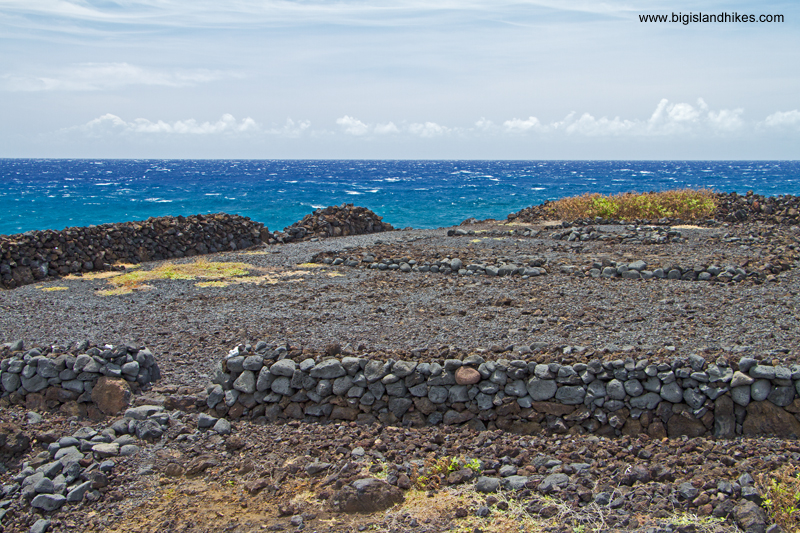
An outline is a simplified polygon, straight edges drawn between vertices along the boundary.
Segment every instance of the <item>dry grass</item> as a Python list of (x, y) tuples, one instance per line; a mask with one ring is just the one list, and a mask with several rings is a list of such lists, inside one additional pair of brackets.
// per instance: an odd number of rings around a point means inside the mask
[(155, 280), (168, 279), (174, 280), (178, 279), (191, 280), (199, 278), (214, 280), (226, 280), (239, 278), (250, 275), (251, 266), (243, 263), (221, 262), (211, 262), (202, 259), (195, 262), (178, 264), (166, 263), (149, 270), (139, 270), (128, 272), (109, 278), (109, 284), (113, 286), (107, 290), (99, 291), (99, 294), (106, 296), (111, 295), (127, 294), (135, 290), (142, 290), (151, 288), (146, 282)]
[(43, 291), (48, 292), (61, 291), (68, 290), (68, 287), (62, 286), (53, 286), (51, 287), (44, 287), (40, 289)]
[(764, 503), (773, 521), (782, 527), (784, 531), (800, 531), (800, 467), (789, 464), (767, 474), (757, 474), (756, 479), (759, 490), (765, 497)]
[(548, 209), (554, 218), (570, 220), (600, 217), (606, 219), (634, 220), (639, 219), (655, 219), (667, 217), (678, 218), (688, 221), (698, 220), (710, 216), (716, 209), (715, 193), (707, 189), (693, 190), (687, 189), (642, 193), (631, 192), (608, 196), (596, 193), (560, 199), (549, 205)]

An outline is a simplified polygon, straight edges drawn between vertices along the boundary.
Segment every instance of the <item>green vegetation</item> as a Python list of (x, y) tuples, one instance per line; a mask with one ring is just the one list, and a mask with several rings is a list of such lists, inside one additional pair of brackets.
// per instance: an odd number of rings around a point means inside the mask
[(782, 527), (784, 531), (800, 531), (800, 468), (793, 465), (786, 465), (771, 473), (758, 475), (757, 480), (761, 493), (765, 495), (764, 505), (767, 509), (773, 521)]
[(420, 470), (415, 469), (410, 477), (413, 484), (420, 490), (431, 489), (436, 489), (440, 487), (444, 479), (450, 474), (457, 471), (468, 468), (477, 474), (481, 473), (481, 468), (480, 461), (476, 459), (470, 459), (451, 457), (443, 457), (438, 459), (428, 459)]
[(715, 193), (706, 189), (697, 190), (684, 189), (668, 191), (641, 193), (631, 192), (608, 196), (596, 193), (561, 199), (551, 203), (546, 207), (554, 218), (570, 220), (600, 217), (606, 219), (634, 220), (639, 219), (653, 219), (669, 217), (690, 221), (698, 220), (712, 215), (716, 208)]
[(211, 262), (202, 259), (195, 262), (179, 264), (167, 263), (150, 270), (138, 270), (129, 272), (110, 278), (109, 283), (113, 288), (98, 292), (102, 295), (110, 295), (127, 294), (134, 290), (147, 288), (146, 282), (159, 279), (182, 280), (193, 280), (199, 278), (214, 280), (234, 279), (248, 275), (251, 267), (243, 263), (221, 262)]

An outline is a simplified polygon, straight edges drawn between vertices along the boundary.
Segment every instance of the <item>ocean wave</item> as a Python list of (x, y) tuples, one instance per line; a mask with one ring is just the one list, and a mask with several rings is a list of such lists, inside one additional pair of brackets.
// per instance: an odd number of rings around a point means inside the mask
[(174, 201), (160, 198), (147, 198), (143, 200), (144, 202), (159, 203), (171, 203)]
[(353, 195), (362, 195), (363, 193), (355, 191), (346, 191), (345, 190), (346, 194)]

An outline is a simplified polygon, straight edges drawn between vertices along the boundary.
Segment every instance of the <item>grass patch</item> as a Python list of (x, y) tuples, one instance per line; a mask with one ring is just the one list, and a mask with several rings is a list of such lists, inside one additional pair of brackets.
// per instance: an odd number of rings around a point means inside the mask
[(559, 199), (546, 207), (552, 216), (559, 219), (570, 220), (600, 217), (606, 219), (632, 220), (641, 219), (654, 219), (668, 217), (691, 221), (705, 218), (713, 214), (716, 209), (715, 193), (707, 189), (693, 190), (689, 188), (669, 191), (641, 193), (631, 192), (608, 196), (597, 193)]
[(199, 278), (221, 281), (240, 278), (249, 275), (251, 266), (243, 263), (223, 262), (211, 262), (202, 259), (195, 262), (178, 264), (166, 263), (150, 270), (137, 270), (109, 278), (109, 283), (113, 286), (109, 289), (98, 292), (103, 296), (125, 294), (135, 291), (150, 288), (145, 282), (162, 279), (177, 280), (193, 280)]
[(314, 268), (322, 268), (327, 266), (321, 263), (303, 263), (297, 265), (296, 264), (297, 268), (309, 269)]
[(199, 288), (214, 287), (224, 287), (229, 285), (229, 282), (223, 281), (209, 281), (205, 282), (199, 282), (194, 285)]
[(52, 286), (54, 287), (49, 287), (41, 288), (42, 291), (48, 292), (61, 291), (68, 290), (68, 287), (62, 286)]

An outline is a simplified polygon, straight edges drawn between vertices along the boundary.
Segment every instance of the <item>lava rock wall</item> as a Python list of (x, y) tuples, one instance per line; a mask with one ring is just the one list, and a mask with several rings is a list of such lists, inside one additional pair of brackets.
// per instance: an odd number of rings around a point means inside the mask
[(204, 254), (248, 248), (269, 240), (270, 234), (264, 225), (241, 215), (219, 214), (152, 218), (142, 221), (107, 224), (95, 226), (68, 228), (60, 231), (46, 230), (0, 237), (0, 284), (9, 289), (50, 277), (97, 270), (110, 270), (115, 263), (139, 263), (145, 261), (189, 257)]
[(85, 342), (70, 350), (61, 347), (35, 348), (25, 351), (19, 343), (3, 349), (0, 356), (0, 406), (4, 403), (23, 405), (32, 410), (59, 409), (71, 415), (97, 417), (101, 414), (114, 414), (127, 407), (133, 392), (160, 379), (160, 370), (150, 349), (133, 345), (103, 346), (91, 346)]
[(800, 366), (776, 367), (763, 365), (753, 358), (742, 358), (735, 367), (723, 359), (709, 362), (697, 355), (667, 363), (651, 363), (647, 360), (592, 361), (573, 365), (544, 364), (520, 360), (485, 361), (479, 354), (440, 362), (384, 361), (355, 357), (291, 360), (284, 349), (270, 350), (263, 341), (254, 347), (239, 347), (220, 363), (207, 390), (207, 406), (216, 416), (235, 418), (246, 416), (274, 421), (279, 419), (340, 420), (418, 426), (442, 424), (467, 424), (478, 430), (496, 428), (530, 434), (546, 431), (558, 433), (593, 433), (609, 437), (647, 433), (653, 438), (712, 435), (719, 438), (769, 434), (800, 437)]
[(300, 221), (273, 235), (276, 242), (287, 242), (302, 241), (323, 238), (374, 233), (395, 230), (390, 224), (383, 222), (382, 218), (369, 209), (351, 204), (343, 204), (339, 206), (330, 206), (323, 209), (319, 209), (307, 215)]

